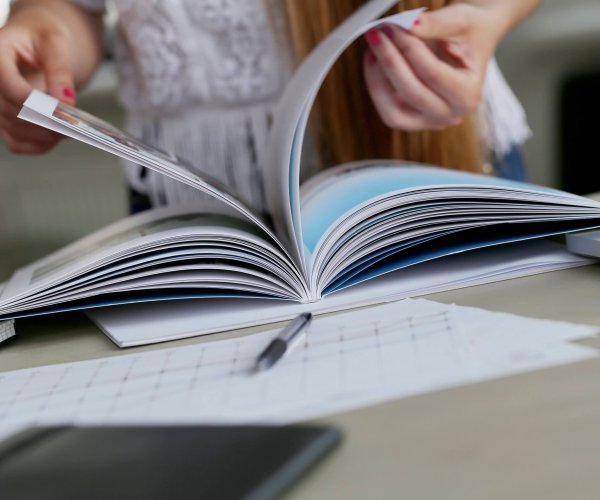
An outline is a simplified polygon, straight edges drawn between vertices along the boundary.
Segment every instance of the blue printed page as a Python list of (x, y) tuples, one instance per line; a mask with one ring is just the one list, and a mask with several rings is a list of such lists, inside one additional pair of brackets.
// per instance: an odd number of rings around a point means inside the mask
[(423, 165), (388, 161), (377, 163), (357, 163), (323, 172), (303, 185), (301, 211), (305, 252), (309, 257), (310, 289), (322, 295), (388, 272), (420, 262), (470, 249), (563, 233), (600, 226), (600, 203), (557, 190), (525, 183)]
[(386, 165), (368, 165), (356, 168), (335, 169), (331, 172), (325, 172), (308, 182), (302, 193), (302, 210), (303, 236), (305, 247), (312, 254), (319, 241), (331, 226), (345, 214), (358, 208), (367, 202), (398, 191), (431, 188), (438, 186), (449, 187), (453, 186), (506, 188), (517, 191), (522, 191), (569, 198), (580, 198), (561, 191), (525, 183), (488, 176), (414, 164), (401, 164), (391, 162)]

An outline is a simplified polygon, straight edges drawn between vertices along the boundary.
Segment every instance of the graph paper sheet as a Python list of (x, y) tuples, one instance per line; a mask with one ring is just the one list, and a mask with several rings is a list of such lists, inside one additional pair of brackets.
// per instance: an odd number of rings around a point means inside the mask
[(168, 424), (202, 422), (266, 422), (285, 423), (323, 416), (392, 399), (576, 361), (596, 356), (596, 350), (571, 343), (572, 340), (594, 337), (597, 328), (537, 320), (420, 300), (406, 300), (397, 303), (315, 319), (309, 328), (303, 342), (271, 370), (261, 374), (254, 374), (252, 368), (258, 354), (278, 332), (272, 331), (235, 339), (89, 361), (0, 373), (0, 438), (30, 424), (69, 423), (157, 423)]
[[(14, 320), (10, 320), (8, 321), (0, 321), (0, 344), (14, 336), (15, 336), (15, 331)], [(2, 292), (6, 285), (6, 283), (0, 283), (0, 296)]]
[(16, 335), (15, 334), (14, 320), (10, 320), (6, 321), (0, 321), (0, 343), (1, 343)]

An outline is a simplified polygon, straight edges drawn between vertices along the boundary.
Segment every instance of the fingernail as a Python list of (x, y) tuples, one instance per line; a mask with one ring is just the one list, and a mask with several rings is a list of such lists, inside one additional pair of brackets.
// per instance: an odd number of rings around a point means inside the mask
[(388, 25), (384, 25), (381, 29), (386, 36), (391, 39), (393, 38), (395, 34), (394, 31), (392, 27)]
[(412, 27), (420, 26), (422, 23), (421, 18), (417, 18), (414, 22)]
[(76, 98), (76, 95), (74, 90), (70, 87), (64, 87), (62, 91), (63, 98), (64, 97), (68, 99), (73, 100), (77, 99)]
[(373, 46), (377, 46), (381, 44), (381, 39), (379, 33), (376, 29), (370, 29), (366, 34), (367, 41)]
[(369, 65), (373, 65), (377, 62), (377, 58), (373, 52), (374, 51), (368, 50), (367, 53), (367, 62)]

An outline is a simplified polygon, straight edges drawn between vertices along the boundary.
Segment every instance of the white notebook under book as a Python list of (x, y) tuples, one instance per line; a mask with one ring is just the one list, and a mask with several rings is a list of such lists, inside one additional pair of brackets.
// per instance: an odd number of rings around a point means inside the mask
[[(127, 218), (16, 272), (0, 296), (0, 320), (67, 310), (116, 306), (89, 313), (119, 345), (133, 345), (289, 318), (302, 309), (323, 312), (387, 301), (395, 298), (579, 265), (587, 260), (567, 254), (563, 248), (533, 241), (541, 238), (600, 226), (600, 203), (557, 190), (475, 174), (389, 160), (375, 160), (327, 168), (300, 187), (301, 152), (310, 110), (325, 75), (345, 48), (376, 23), (394, 23), (408, 29), (422, 11), (417, 10), (373, 22), (394, 4), (393, 0), (371, 0), (341, 25), (308, 56), (290, 81), (275, 112), (264, 164), (267, 199), (272, 222), (252, 210), (238, 195), (201, 173), (201, 158), (196, 169), (174, 155), (149, 146), (97, 118), (37, 91), (31, 94), (20, 114), (22, 118), (62, 133), (166, 175), (214, 197), (222, 203), (209, 213), (196, 206), (162, 208)], [(141, 336), (121, 327), (123, 322), (150, 325)], [(148, 322), (157, 316), (172, 322)], [(185, 316), (194, 326), (180, 323)]]

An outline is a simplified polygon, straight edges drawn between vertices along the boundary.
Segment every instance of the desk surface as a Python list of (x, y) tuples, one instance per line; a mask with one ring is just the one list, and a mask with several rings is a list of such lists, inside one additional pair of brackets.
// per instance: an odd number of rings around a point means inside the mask
[[(400, 400), (335, 416), (324, 420), (345, 429), (347, 439), (341, 449), (293, 491), (290, 499), (419, 498), (470, 499), (543, 498), (547, 500), (571, 498), (596, 500), (600, 495), (597, 467), (600, 454), (600, 359), (575, 364)], [(431, 295), (431, 300), (543, 318), (600, 325), (600, 265), (596, 265)], [(0, 349), (0, 371), (128, 353), (134, 350), (120, 351), (90, 322), (80, 313), (53, 317), (21, 320), (18, 337)], [(255, 328), (208, 337), (212, 340), (253, 332)], [(169, 347), (207, 341), (207, 337), (169, 343)], [(139, 351), (160, 348), (165, 344), (133, 349)]]

